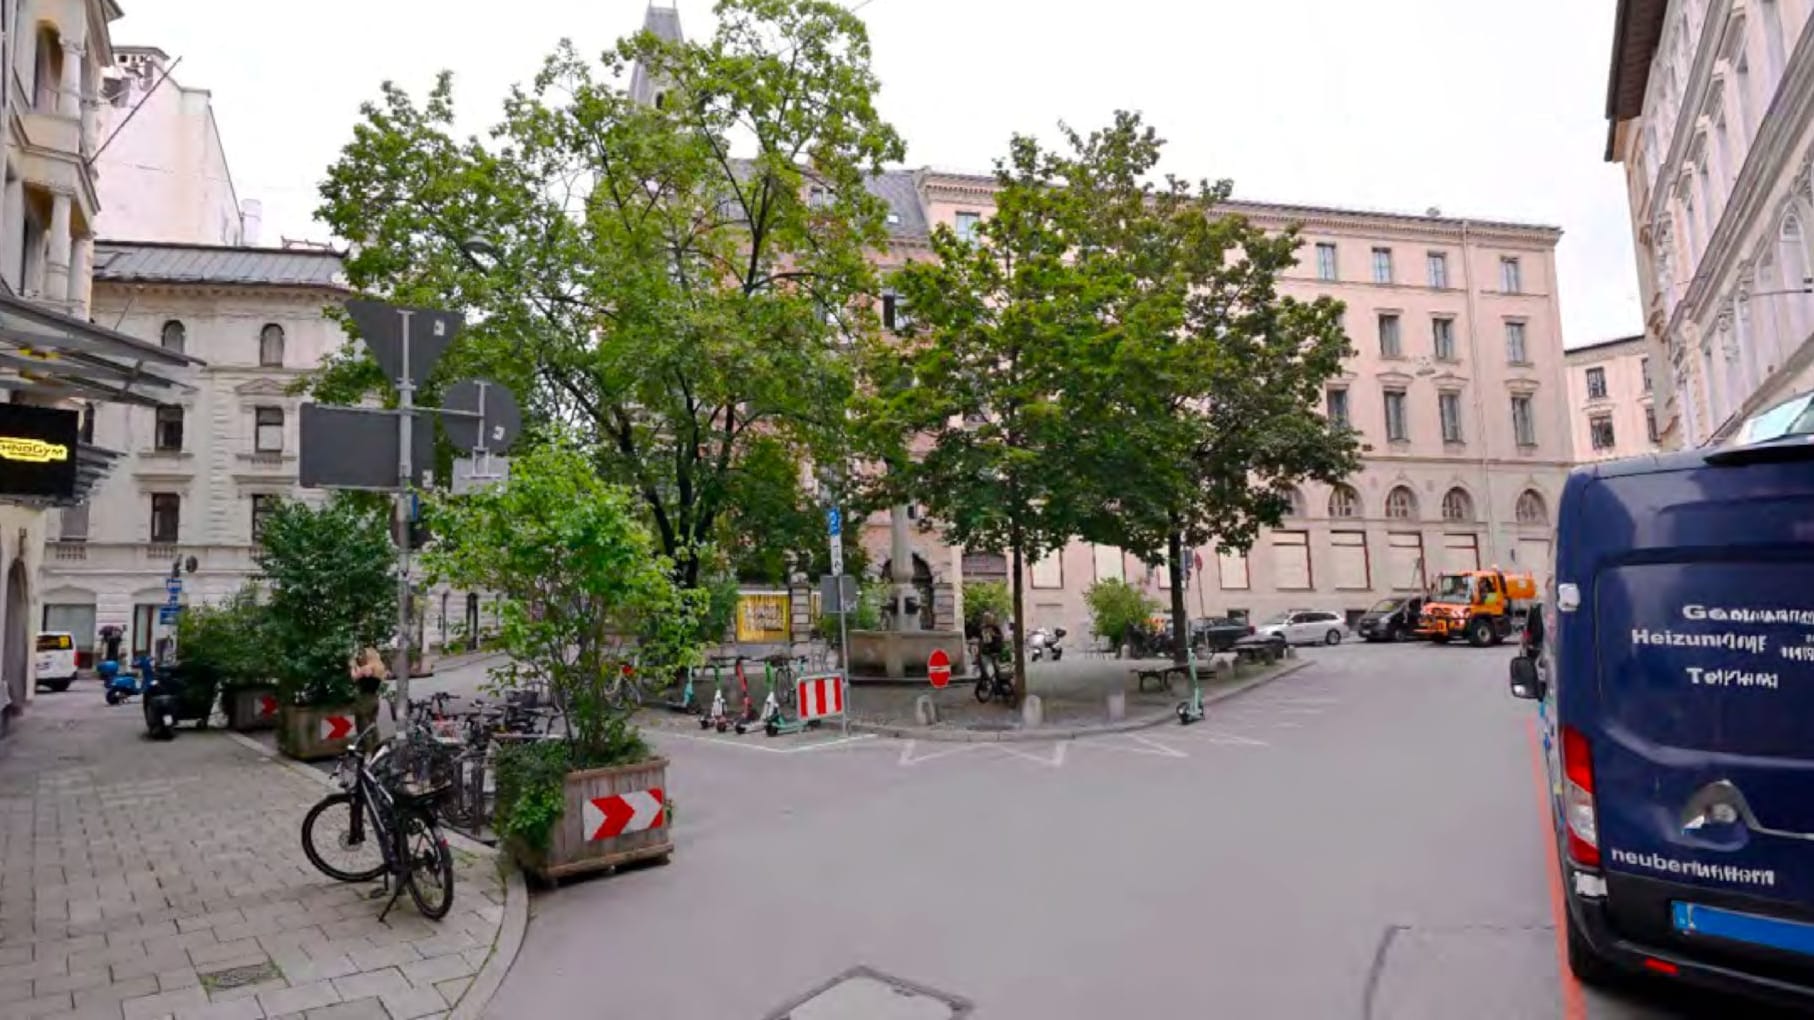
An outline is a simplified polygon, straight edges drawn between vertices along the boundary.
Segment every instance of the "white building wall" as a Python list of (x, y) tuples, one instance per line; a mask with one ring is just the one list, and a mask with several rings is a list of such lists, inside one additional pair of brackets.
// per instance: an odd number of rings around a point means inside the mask
[[(96, 625), (134, 626), (134, 608), (164, 601), (163, 580), (175, 560), (196, 557), (199, 569), (186, 578), (186, 601), (213, 602), (233, 592), (253, 575), (251, 508), (255, 493), (314, 500), (322, 495), (297, 484), (300, 397), (289, 388), (347, 338), (321, 311), (342, 294), (320, 289), (253, 287), (142, 286), (103, 282), (96, 287), (97, 314), (135, 336), (160, 336), (166, 322), (183, 323), (187, 352), (206, 361), (205, 367), (188, 369), (184, 380), (196, 388), (183, 399), (184, 424), (181, 450), (158, 450), (154, 409), (108, 405), (97, 412), (94, 443), (128, 455), (98, 487), (88, 510), (86, 541), (54, 541), (45, 581), (51, 605), (95, 605)], [(152, 496), (171, 492), (181, 499), (177, 543), (151, 542)], [(283, 443), (279, 453), (255, 452), (255, 412), (262, 406), (283, 412)], [(272, 323), (285, 333), (284, 365), (273, 367), (259, 365), (259, 336)], [(67, 537), (60, 519), (54, 537)]]
[(164, 78), (170, 60), (158, 49), (146, 47), (119, 47), (109, 76), (117, 81), (113, 101), (102, 105), (102, 137), (114, 136), (97, 161), (106, 205), (101, 235), (106, 239), (238, 246), (243, 240), (239, 202), (207, 90), (183, 86), (172, 76)]

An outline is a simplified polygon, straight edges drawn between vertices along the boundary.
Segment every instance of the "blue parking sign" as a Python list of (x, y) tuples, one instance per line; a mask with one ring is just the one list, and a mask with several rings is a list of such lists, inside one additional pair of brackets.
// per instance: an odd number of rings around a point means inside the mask
[(836, 537), (841, 535), (841, 512), (839, 508), (833, 507), (826, 510), (826, 516), (829, 536)]

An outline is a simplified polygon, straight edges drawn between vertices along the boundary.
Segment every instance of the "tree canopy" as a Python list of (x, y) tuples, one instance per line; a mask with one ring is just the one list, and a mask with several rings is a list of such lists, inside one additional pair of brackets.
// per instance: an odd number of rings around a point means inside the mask
[[(720, 0), (713, 38), (696, 44), (637, 34), (591, 62), (563, 43), (530, 85), (514, 90), (488, 140), (455, 138), (452, 81), (445, 73), (421, 104), (390, 83), (370, 105), (322, 187), (321, 217), (356, 246), (346, 266), (353, 287), (400, 302), (460, 308), (469, 322), (441, 375), (483, 374), (512, 386), (523, 399), (533, 432), (572, 429), (581, 437), (601, 478), (629, 488), (683, 585), (696, 586), (715, 569), (707, 550), (743, 545), (738, 530), (801, 517), (798, 489), (773, 469), (777, 461), (837, 461), (855, 379), (844, 349), (874, 326), (859, 297), (876, 290), (869, 254), (886, 242), (885, 206), (866, 186), (869, 176), (905, 156), (901, 138), (877, 113), (867, 30), (859, 19), (829, 0)], [(382, 384), (368, 358), (350, 349), (317, 382), (322, 399), (353, 399)], [(635, 66), (664, 87), (660, 105), (637, 101), (624, 81)]]

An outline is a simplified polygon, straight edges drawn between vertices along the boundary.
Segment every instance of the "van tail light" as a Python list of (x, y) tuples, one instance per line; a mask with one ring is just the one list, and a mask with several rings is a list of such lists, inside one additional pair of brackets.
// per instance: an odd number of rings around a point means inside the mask
[(1584, 734), (1569, 725), (1561, 728), (1562, 762), (1564, 775), (1563, 802), (1569, 857), (1578, 865), (1597, 868), (1601, 864), (1594, 795), (1594, 776), (1589, 742)]

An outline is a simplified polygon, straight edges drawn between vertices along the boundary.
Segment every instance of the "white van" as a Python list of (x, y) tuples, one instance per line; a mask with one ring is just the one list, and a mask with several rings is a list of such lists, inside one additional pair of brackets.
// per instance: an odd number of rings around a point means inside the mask
[(44, 631), (38, 634), (36, 641), (36, 683), (57, 692), (66, 691), (77, 676), (76, 650), (72, 635), (68, 632)]

